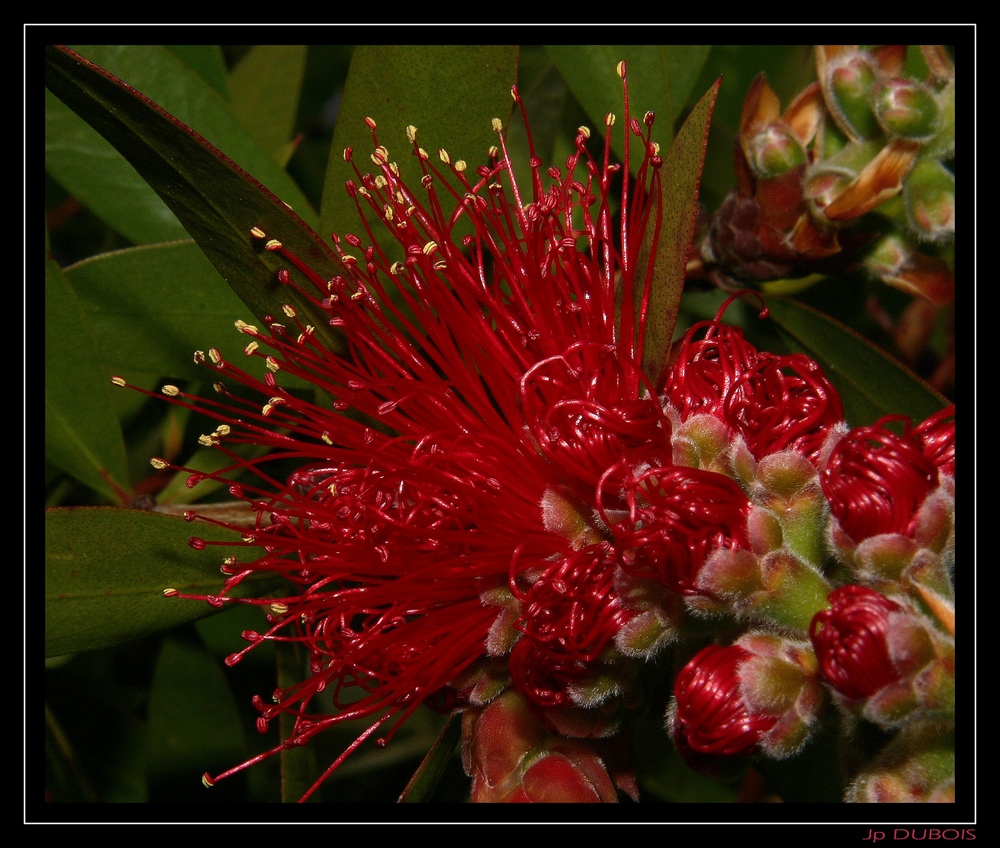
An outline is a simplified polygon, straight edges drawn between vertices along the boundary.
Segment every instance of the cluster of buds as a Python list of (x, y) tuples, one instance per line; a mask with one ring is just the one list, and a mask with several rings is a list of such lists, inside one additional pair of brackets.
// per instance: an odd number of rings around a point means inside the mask
[[(701, 462), (736, 479), (749, 498), (744, 544), (718, 548), (706, 557), (684, 602), (691, 614), (743, 621), (745, 632), (729, 644), (712, 644), (697, 650), (676, 678), (666, 723), (679, 750), (692, 768), (716, 774), (751, 756), (785, 758), (799, 751), (827, 715), (839, 716), (846, 740), (859, 722), (869, 722), (895, 737), (877, 761), (860, 766), (846, 800), (948, 800), (955, 765), (941, 762), (953, 729), (955, 701), (954, 602), (951, 577), (954, 565), (954, 407), (949, 407), (916, 425), (893, 415), (868, 426), (850, 428), (842, 419), (836, 393), (815, 366), (756, 352), (734, 328), (716, 327), (703, 340), (687, 334), (667, 385), (666, 398), (674, 400), (675, 460)], [(787, 415), (786, 427), (767, 420), (766, 433), (784, 435), (778, 442), (760, 443), (753, 427), (761, 418), (746, 412), (768, 403), (772, 416)], [(768, 381), (751, 382), (766, 367), (773, 369), (769, 393), (762, 390)]]
[(955, 223), (954, 158), (955, 69), (947, 50), (939, 45), (920, 48), (926, 74), (919, 80), (908, 71), (906, 45), (869, 48), (824, 45), (815, 47), (817, 81), (805, 88), (782, 113), (778, 98), (762, 75), (755, 80), (745, 98), (734, 157), (738, 184), (712, 218), (691, 271), (727, 288), (863, 267), (888, 284), (940, 306), (953, 300), (954, 278), (950, 266), (938, 253), (953, 240)]

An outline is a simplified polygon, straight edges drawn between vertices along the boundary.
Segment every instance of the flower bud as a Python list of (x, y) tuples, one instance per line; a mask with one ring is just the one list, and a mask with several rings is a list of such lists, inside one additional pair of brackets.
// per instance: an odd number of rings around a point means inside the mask
[(844, 799), (847, 803), (928, 803), (955, 802), (955, 736), (953, 723), (917, 722), (902, 729), (872, 763), (868, 764), (849, 786)]
[(954, 643), (912, 608), (863, 586), (849, 585), (836, 590), (829, 595), (830, 607), (814, 616), (810, 635), (823, 677), (837, 694), (843, 706), (884, 727), (895, 727), (919, 715), (947, 715), (953, 710), (954, 688)]
[[(466, 772), (472, 779), (472, 802), (566, 802), (585, 803), (617, 801), (617, 792), (606, 762), (591, 743), (581, 740), (571, 740), (552, 735), (535, 716), (522, 697), (510, 690), (481, 710), (469, 709), (463, 715), (462, 755)], [(628, 775), (621, 775), (623, 786), (628, 786)]]
[(955, 175), (937, 159), (921, 157), (905, 180), (903, 196), (909, 222), (920, 238), (936, 241), (945, 241), (955, 238)]
[(873, 108), (873, 95), (879, 77), (863, 53), (856, 53), (852, 56), (846, 56), (830, 66), (827, 80), (822, 80), (827, 98), (827, 104), (842, 130), (852, 139), (873, 137), (879, 134), (880, 130)]
[(925, 140), (934, 136), (940, 123), (941, 112), (934, 94), (924, 86), (915, 81), (902, 78), (894, 78), (885, 81), (880, 85), (875, 98), (875, 110), (879, 121), (888, 133), (916, 140)]
[(789, 756), (799, 749), (809, 736), (823, 699), (822, 690), (816, 677), (815, 662), (806, 643), (789, 642), (772, 634), (750, 633), (731, 646), (710, 645), (698, 652), (681, 671), (675, 680), (674, 695), (667, 717), (670, 733), (683, 757), (694, 768), (710, 766), (717, 757), (740, 757), (759, 753), (778, 758)]
[(747, 142), (746, 148), (749, 164), (759, 178), (766, 179), (778, 176), (798, 166), (806, 163), (807, 159), (805, 152), (800, 142), (789, 128), (779, 123), (771, 123)]

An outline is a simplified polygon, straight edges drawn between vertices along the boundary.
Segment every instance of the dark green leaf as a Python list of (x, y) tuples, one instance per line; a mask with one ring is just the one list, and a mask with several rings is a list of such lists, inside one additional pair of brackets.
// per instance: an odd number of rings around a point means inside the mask
[[(147, 778), (159, 802), (177, 801), (202, 790), (201, 777), (206, 772), (217, 772), (232, 766), (246, 757), (246, 748), (241, 729), (241, 719), (221, 666), (197, 641), (168, 636), (163, 642), (149, 692), (146, 762)], [(177, 786), (178, 798), (169, 797), (173, 786)]]
[(852, 426), (867, 425), (886, 414), (905, 414), (919, 422), (947, 405), (946, 400), (896, 360), (852, 330), (813, 308), (792, 299), (769, 297), (766, 302), (772, 317), (793, 349), (803, 352), (821, 364), (827, 376), (840, 392), (844, 404), (846, 418)]
[[(276, 272), (288, 264), (250, 235), (251, 228), (260, 227), (270, 239), (278, 239), (324, 280), (343, 270), (335, 254), (298, 214), (221, 152), (146, 97), (120, 83), (101, 68), (66, 49), (46, 48), (46, 85), (114, 145), (160, 195), (231, 286), (259, 319), (280, 314), (282, 303), (292, 303), (315, 327), (316, 334), (332, 352), (340, 349), (340, 339), (305, 296), (276, 282)], [(302, 198), (289, 179), (272, 162), (266, 176), (286, 198)], [(298, 207), (308, 216), (304, 199)]]
[[(224, 579), (219, 570), (221, 556), (214, 550), (198, 551), (186, 544), (192, 534), (208, 540), (239, 540), (238, 534), (205, 524), (193, 525), (179, 518), (149, 512), (112, 508), (63, 508), (46, 510), (45, 544), (46, 554), (46, 656), (54, 656), (110, 646), (204, 617), (215, 610), (206, 602), (163, 597), (164, 588), (206, 595), (219, 593)], [(277, 577), (243, 584), (235, 596), (261, 595), (282, 585)]]
[(119, 373), (129, 376), (140, 373), (155, 377), (206, 378), (206, 369), (195, 365), (192, 354), (197, 349), (216, 347), (227, 357), (236, 355), (246, 343), (246, 337), (235, 331), (234, 320), (250, 318), (246, 305), (223, 283), (201, 249), (191, 239), (102, 254), (67, 268), (66, 273), (95, 331), (107, 377)]
[[(607, 112), (619, 112), (622, 98), (621, 81), (614, 71), (620, 61), (626, 62), (632, 113), (640, 116), (649, 110), (655, 112), (657, 123), (655, 137), (665, 148), (671, 142), (674, 125), (688, 103), (695, 82), (711, 49), (708, 45), (548, 45), (546, 49), (595, 126), (603, 128)], [(612, 138), (612, 147), (618, 156), (623, 155), (621, 134)]]
[(45, 314), (46, 328), (44, 392), (46, 459), (117, 504), (130, 500), (125, 446), (120, 426), (112, 410), (110, 374), (105, 373), (93, 331), (72, 287), (54, 260), (47, 256), (45, 280)]
[[(653, 262), (652, 279), (645, 331), (645, 342), (643, 350), (643, 370), (656, 386), (674, 332), (698, 210), (699, 188), (712, 113), (720, 82), (716, 81), (715, 85), (701, 98), (684, 123), (663, 159), (662, 172), (661, 219), (655, 255), (651, 255), (656, 230), (650, 223), (635, 272), (637, 281), (645, 279), (647, 263)], [(636, 296), (641, 299), (642, 289), (637, 285)]]
[(291, 144), (304, 74), (307, 48), (303, 45), (259, 45), (250, 50), (233, 70), (228, 79), (232, 111), (263, 148), (279, 163), (285, 164), (292, 151)]
[(435, 790), (445, 772), (455, 755), (455, 749), (461, 736), (461, 720), (452, 715), (447, 720), (438, 737), (400, 796), (399, 801), (407, 803), (419, 803), (431, 801)]
[[(281, 800), (287, 803), (296, 802), (303, 798), (315, 782), (320, 772), (318, 768), (315, 748), (307, 745), (283, 749), (280, 754), (281, 774)], [(306, 652), (300, 645), (279, 642), (275, 644), (278, 676), (277, 687), (287, 691), (309, 676)], [(279, 718), (280, 733), (283, 740), (291, 737), (295, 724), (296, 716), (284, 711)]]
[(363, 173), (372, 169), (369, 156), (373, 148), (370, 132), (363, 119), (370, 116), (377, 123), (380, 144), (388, 148), (407, 184), (417, 190), (422, 172), (404, 132), (408, 124), (417, 127), (417, 141), (436, 161), (438, 149), (445, 148), (455, 160), (467, 160), (470, 170), (487, 161), (488, 148), (498, 139), (490, 121), (497, 117), (506, 124), (512, 105), (510, 89), (516, 78), (518, 47), (498, 45), (379, 45), (355, 47), (337, 121), (323, 195), (321, 233), (359, 233), (358, 213), (344, 191), (345, 180), (356, 179), (352, 166), (343, 160), (343, 150), (348, 147), (356, 149), (355, 159)]

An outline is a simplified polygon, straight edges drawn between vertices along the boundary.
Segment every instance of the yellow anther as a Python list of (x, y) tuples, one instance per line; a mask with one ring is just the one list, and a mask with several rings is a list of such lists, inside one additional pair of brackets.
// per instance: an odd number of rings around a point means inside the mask
[(244, 349), (245, 355), (250, 356), (254, 354), (259, 347), (259, 344), (255, 341), (250, 341)]
[(202, 777), (202, 783), (206, 788), (210, 788), (214, 786), (214, 782), (206, 772)]
[(282, 243), (277, 239), (269, 239), (265, 244), (265, 249), (269, 251), (274, 251), (278, 250), (282, 248)]
[(259, 335), (259, 328), (253, 325), (249, 324), (242, 320), (236, 320), (235, 325), (239, 332), (254, 335)]
[(198, 443), (204, 446), (210, 447), (218, 443), (218, 440), (212, 435), (203, 435), (198, 436)]
[(405, 265), (399, 261), (394, 261), (390, 267), (390, 274), (397, 275), (401, 273), (405, 270)]
[(226, 424), (220, 424), (216, 429), (216, 434), (223, 436), (229, 435), (231, 432), (231, 427)]
[(493, 130), (498, 132), (502, 130), (503, 124), (502, 126), (502, 121), (498, 118), (493, 118), (491, 121), (491, 125)]
[(416, 140), (417, 128), (411, 124), (406, 127), (406, 135), (409, 142), (412, 143)]
[(393, 208), (388, 204), (384, 206), (383, 217), (388, 222), (392, 222), (394, 217)]
[(275, 602), (270, 605), (270, 610), (273, 614), (278, 615), (283, 615), (287, 613), (289, 609), (288, 605), (280, 602)]
[(449, 154), (444, 148), (440, 148), (438, 152), (439, 157), (443, 163), (451, 165), (451, 159)]
[(282, 310), (285, 315), (290, 318), (294, 318), (297, 314), (295, 309), (289, 304), (282, 304)]
[(199, 365), (204, 363), (206, 358), (204, 351), (196, 350), (193, 356), (193, 360), (195, 364)]
[(177, 386), (171, 385), (166, 385), (161, 388), (161, 392), (166, 395), (172, 397), (177, 396), (180, 392)]
[(386, 164), (389, 160), (389, 153), (386, 147), (379, 145), (371, 155), (371, 159), (373, 163), (379, 166)]
[(437, 250), (438, 244), (432, 240), (429, 241), (423, 246), (422, 251), (424, 255), (428, 255)]
[(383, 189), (388, 185), (388, 181), (383, 174), (379, 174), (375, 176), (374, 183), (376, 188)]
[(327, 432), (322, 432), (321, 437), (322, 441), (327, 444), (332, 446), (334, 444), (332, 439)]
[(122, 377), (118, 376), (113, 376), (110, 381), (115, 385), (124, 387), (126, 386), (126, 382)]
[(353, 301), (357, 301), (361, 299), (365, 296), (365, 290), (358, 290), (350, 295), (350, 299)]
[(164, 470), (168, 465), (168, 463), (162, 459), (155, 457), (150, 459), (151, 466), (158, 470)]
[(280, 364), (274, 357), (270, 355), (266, 357), (265, 362), (267, 369), (273, 372), (277, 372), (280, 368)]
[(420, 146), (417, 150), (418, 156), (422, 159), (426, 161), (429, 157), (427, 153), (426, 150), (421, 147)]
[(455, 170), (459, 172), (463, 172), (467, 169), (467, 164), (465, 160), (457, 160), (454, 165)]
[(626, 74), (626, 64), (624, 60), (621, 60), (616, 67), (616, 71), (620, 78), (624, 79)]
[(162, 590), (162, 595), (165, 597), (173, 597), (179, 594), (178, 590), (175, 588), (166, 588)]
[(378, 127), (374, 119), (367, 115), (364, 120), (364, 121), (369, 128), (374, 129)]
[(606, 126), (610, 127), (614, 126), (616, 119), (615, 114), (609, 112), (606, 116)]
[(208, 355), (213, 364), (219, 365), (223, 361), (218, 349), (212, 348), (208, 350)]
[(255, 226), (250, 229), (250, 234), (255, 238), (261, 239), (266, 238), (266, 233), (260, 227)]

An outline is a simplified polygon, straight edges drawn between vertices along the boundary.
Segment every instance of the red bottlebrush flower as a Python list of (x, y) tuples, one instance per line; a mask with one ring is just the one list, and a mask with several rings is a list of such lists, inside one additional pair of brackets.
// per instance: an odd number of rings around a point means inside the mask
[[(630, 574), (652, 578), (682, 594), (698, 593), (697, 576), (709, 555), (719, 549), (749, 548), (747, 521), (751, 504), (741, 487), (728, 476), (700, 469), (676, 466), (667, 468), (648, 468), (614, 485), (616, 475), (608, 474), (599, 493), (602, 515), (614, 534), (622, 568)], [(609, 505), (618, 507), (623, 516), (616, 524)], [(620, 485), (622, 493), (615, 491)]]
[[(821, 470), (820, 479), (833, 516), (839, 521), (841, 529), (856, 543), (879, 534), (891, 533), (910, 534), (913, 519), (926, 497), (939, 483), (939, 468), (945, 473), (954, 469), (953, 427), (940, 412), (915, 430), (910, 420), (897, 416), (886, 416), (870, 426), (853, 429), (836, 443)], [(893, 421), (903, 421), (904, 433), (897, 434), (886, 425)]]
[(878, 592), (859, 585), (847, 585), (837, 589), (829, 595), (830, 607), (815, 614), (810, 627), (810, 635), (824, 678), (835, 690), (851, 700), (866, 698), (901, 678), (901, 673), (895, 666), (890, 656), (887, 640), (890, 613), (902, 611), (901, 606)]
[[(375, 171), (347, 184), (372, 245), (371, 220), (377, 218), (401, 244), (406, 259), (395, 263), (353, 235), (335, 239), (344, 272), (327, 281), (258, 227), (250, 233), (262, 249), (276, 252), (290, 264), (277, 278), (312, 300), (344, 334), (347, 355), (327, 351), (291, 306), (259, 328), (237, 322), (250, 341), (245, 353), (263, 359), (269, 372), (261, 381), (213, 351), (196, 356), (218, 373), (217, 398), (195, 398), (171, 386), (163, 389), (173, 402), (216, 418), (220, 426), (201, 440), (231, 458), (230, 466), (217, 472), (192, 472), (189, 481), (249, 479), (229, 489), (256, 517), (225, 563), (226, 584), (212, 602), (223, 603), (243, 580), (261, 572), (287, 577), (290, 591), (277, 600), (249, 600), (268, 610), (267, 631), (244, 634), (252, 647), (266, 640), (297, 642), (308, 650), (310, 677), (258, 704), (261, 731), (281, 713), (295, 717), (291, 737), (262, 756), (308, 739), (345, 719), (371, 717), (372, 726), (321, 775), (307, 796), (366, 738), (387, 742), (402, 721), (431, 697), (462, 698), (458, 681), (493, 650), (503, 656), (511, 644), (491, 629), (517, 620), (510, 606), (498, 609), (495, 599), (507, 592), (526, 609), (510, 662), (514, 683), (530, 699), (560, 703), (568, 681), (583, 677), (631, 614), (618, 603), (612, 583), (616, 561), (593, 504), (607, 465), (670, 460), (669, 425), (640, 366), (645, 315), (632, 291), (650, 286), (651, 269), (636, 277), (637, 261), (647, 230), (658, 231), (661, 157), (650, 138), (651, 112), (642, 123), (629, 116), (626, 96), (624, 168), (610, 161), (608, 139), (601, 159), (591, 157), (583, 128), (564, 170), (544, 168), (532, 154), (530, 195), (515, 182), (502, 131), (491, 163), (468, 176), (465, 165), (440, 152), (451, 178), (466, 189), (453, 216), (443, 212), (441, 174), (407, 131), (424, 173), (419, 192), (404, 183), (371, 122)], [(552, 494), (570, 486), (585, 507), (578, 516), (591, 529), (570, 537), (552, 522)], [(282, 374), (307, 381), (332, 399), (329, 405), (309, 402), (281, 384)], [(320, 692), (332, 693), (336, 714), (320, 713), (311, 703)], [(269, 399), (262, 406), (221, 381), (248, 388)], [(243, 444), (271, 449), (262, 459), (242, 455)], [(460, 217), (472, 232), (457, 244), (452, 234)], [(612, 224), (612, 191), (619, 192), (621, 219)], [(641, 155), (631, 177), (628, 164), (638, 145)], [(605, 540), (587, 549), (581, 537)], [(206, 782), (241, 770), (261, 756)]]
[(674, 686), (675, 701), (671, 716), (672, 734), (680, 752), (691, 762), (697, 762), (701, 755), (734, 757), (756, 753), (763, 736), (777, 724), (778, 716), (751, 712), (741, 693), (739, 667), (752, 656), (750, 651), (738, 645), (724, 646), (710, 645), (697, 653), (678, 674)]
[(771, 453), (792, 448), (815, 463), (830, 428), (843, 421), (843, 407), (838, 393), (826, 379), (819, 365), (801, 354), (780, 356), (760, 352), (744, 338), (740, 329), (720, 324), (717, 320), (693, 325), (685, 335), (667, 377), (664, 392), (665, 399), (676, 408), (683, 420), (700, 413), (713, 414), (725, 423), (733, 433), (742, 437), (753, 455), (759, 459)]

